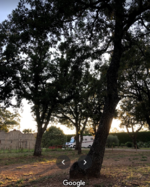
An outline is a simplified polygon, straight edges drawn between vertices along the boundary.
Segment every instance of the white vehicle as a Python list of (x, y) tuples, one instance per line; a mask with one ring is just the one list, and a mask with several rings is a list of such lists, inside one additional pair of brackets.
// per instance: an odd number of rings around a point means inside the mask
[(70, 142), (66, 142), (65, 146), (66, 144), (66, 147), (70, 147), (70, 145), (73, 145), (71, 144), (75, 142), (75, 138), (73, 137), (72, 136)]
[[(92, 146), (94, 139), (94, 137), (92, 136), (83, 136), (83, 140), (81, 146), (81, 147), (86, 148), (90, 148)], [(74, 138), (73, 136), (68, 144), (68, 147), (73, 148), (75, 148), (76, 144), (75, 140), (75, 136)], [(80, 141), (80, 136), (79, 139)]]

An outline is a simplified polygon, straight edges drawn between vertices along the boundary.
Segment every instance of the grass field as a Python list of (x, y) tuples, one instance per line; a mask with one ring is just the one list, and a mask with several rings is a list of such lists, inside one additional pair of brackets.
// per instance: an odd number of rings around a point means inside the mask
[[(68, 179), (69, 175), (69, 168), (65, 169), (59, 169), (56, 164), (56, 158), (60, 155), (66, 155), (71, 159), (71, 164), (78, 159), (81, 155), (78, 155), (76, 151), (72, 150), (53, 150), (49, 151), (45, 150), (43, 152), (43, 156), (39, 157), (32, 157), (33, 151), (31, 152), (20, 152), (2, 153), (1, 151), (0, 158), (0, 186), (7, 186), (11, 187), (24, 186), (41, 187), (56, 186), (61, 187), (64, 179)], [(105, 152), (104, 160), (101, 172), (101, 177), (96, 179), (82, 179), (87, 187), (102, 187), (111, 186), (115, 187), (124, 186), (135, 186), (146, 187), (150, 186), (150, 151), (145, 152), (141, 150), (140, 152), (136, 151), (128, 152), (123, 150), (119, 151), (110, 149)], [(88, 150), (83, 150), (82, 155), (83, 155), (87, 154)]]

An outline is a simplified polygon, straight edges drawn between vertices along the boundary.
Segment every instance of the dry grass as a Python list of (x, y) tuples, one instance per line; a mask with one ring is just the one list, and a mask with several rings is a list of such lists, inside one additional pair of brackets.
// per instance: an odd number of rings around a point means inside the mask
[[(64, 179), (69, 179), (69, 168), (62, 170), (57, 167), (55, 163), (56, 159), (59, 155), (68, 155), (73, 163), (74, 161), (78, 160), (79, 156), (76, 151), (52, 151), (39, 158), (30, 155), (23, 157), (21, 154), (20, 157), (12, 157), (12, 162), (10, 163), (8, 158), (5, 155), (5, 159), (0, 159), (0, 186), (7, 186), (11, 187), (22, 186), (32, 186), (41, 187), (55, 186), (60, 187), (64, 185), (62, 183)], [(106, 151), (102, 168), (101, 173), (101, 177), (97, 179), (90, 179), (84, 180), (86, 184), (85, 187), (104, 187), (111, 186), (115, 187), (126, 186), (126, 187), (131, 186), (135, 186), (146, 187), (150, 186), (150, 152), (127, 152), (123, 151)], [(84, 151), (83, 154), (85, 154), (89, 151)], [(8, 162), (7, 166), (4, 164)]]

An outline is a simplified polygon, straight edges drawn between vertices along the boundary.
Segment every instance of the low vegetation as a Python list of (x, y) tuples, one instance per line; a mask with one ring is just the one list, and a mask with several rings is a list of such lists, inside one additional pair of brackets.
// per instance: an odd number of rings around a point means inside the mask
[[(67, 155), (70, 159), (72, 163), (80, 157), (75, 150), (67, 149), (43, 149), (43, 156), (37, 157), (32, 156), (33, 154), (33, 150), (29, 152), (19, 152), (17, 153), (13, 152), (8, 154), (6, 153), (0, 153), (0, 186), (15, 187), (21, 187), (28, 186), (41, 187), (39, 186), (45, 187), (49, 185), (56, 186), (63, 186), (62, 181), (68, 178), (69, 168), (63, 170), (59, 169), (56, 165), (56, 160), (59, 155)], [(149, 151), (145, 151), (145, 152), (141, 150), (128, 152), (126, 151), (119, 151), (110, 149), (105, 152), (104, 160), (101, 172), (101, 177), (97, 179), (88, 179), (84, 180), (87, 187), (106, 187), (110, 186), (114, 187), (125, 186), (135, 186), (148, 187), (150, 184), (150, 156)], [(86, 155), (89, 150), (83, 150), (82, 155)]]

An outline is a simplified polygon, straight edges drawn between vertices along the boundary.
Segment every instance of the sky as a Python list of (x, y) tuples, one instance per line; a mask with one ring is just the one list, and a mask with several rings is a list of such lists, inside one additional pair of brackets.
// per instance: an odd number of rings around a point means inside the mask
[(17, 3), (18, 5), (19, 0), (0, 0), (0, 22), (5, 21), (3, 20), (7, 19), (8, 14), (10, 14), (11, 13), (13, 9), (17, 8)]
[[(23, 106), (24, 104), (23, 111), (19, 110), (19, 113), (21, 117), (20, 126), (19, 130), (27, 129), (29, 128), (37, 132), (36, 123), (34, 119), (31, 114), (31, 110), (30, 107), (31, 107), (26, 100), (23, 100)], [(19, 0), (0, 0), (0, 23), (6, 19), (9, 14), (11, 14), (12, 10), (13, 10), (17, 7)], [(55, 124), (56, 126), (61, 128), (64, 132), (66, 134), (75, 134), (75, 129), (71, 130), (64, 126), (65, 125)], [(119, 128), (120, 121), (118, 120), (113, 119), (113, 120), (112, 124), (111, 129), (116, 128), (120, 129)], [(12, 112), (13, 110), (10, 108), (8, 109)]]

